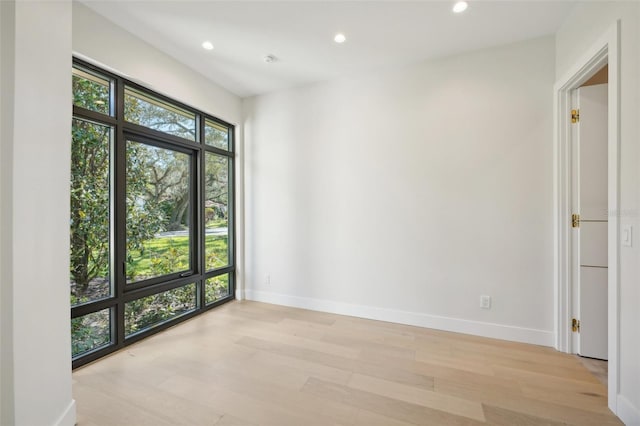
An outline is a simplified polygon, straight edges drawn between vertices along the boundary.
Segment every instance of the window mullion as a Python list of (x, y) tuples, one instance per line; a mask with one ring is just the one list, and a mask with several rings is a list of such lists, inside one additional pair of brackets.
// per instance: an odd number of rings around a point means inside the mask
[(197, 262), (198, 262), (197, 269), (198, 273), (201, 277), (199, 288), (199, 298), (198, 303), (199, 309), (205, 308), (205, 287), (204, 274), (206, 270), (205, 261), (205, 245), (206, 241), (205, 228), (205, 208), (204, 204), (205, 196), (205, 166), (204, 162), (205, 156), (204, 148), (205, 144), (205, 121), (203, 116), (199, 113), (198, 118), (199, 130), (198, 128), (199, 144), (199, 148), (197, 156), (197, 219), (198, 251)]
[(115, 114), (117, 122), (114, 149), (115, 183), (114, 187), (115, 229), (112, 242), (114, 249), (114, 272), (116, 291), (118, 302), (116, 306), (115, 325), (116, 345), (120, 347), (124, 344), (125, 335), (124, 320), (124, 303), (123, 299), (126, 283), (125, 263), (126, 249), (126, 143), (124, 135), (124, 82), (119, 77), (116, 81)]

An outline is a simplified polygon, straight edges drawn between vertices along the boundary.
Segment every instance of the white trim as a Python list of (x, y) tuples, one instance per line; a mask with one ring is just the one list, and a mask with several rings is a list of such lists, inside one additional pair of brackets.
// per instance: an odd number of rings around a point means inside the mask
[[(235, 293), (235, 299), (239, 301), (246, 299), (246, 298), (244, 295), (244, 291), (240, 288), (236, 288)], [(238, 272), (236, 272), (237, 275)], [(237, 267), (236, 270), (237, 271)]]
[(617, 400), (618, 414), (617, 412), (618, 417), (622, 420), (625, 425), (630, 426), (636, 426), (640, 425), (640, 411), (635, 407), (622, 395), (618, 395)]
[[(569, 276), (571, 280), (568, 292), (568, 297), (571, 304), (571, 309), (568, 316), (566, 316), (567, 320), (574, 318), (582, 320), (579, 300), (580, 294), (580, 275), (581, 271), (580, 266), (580, 233), (570, 229), (570, 239), (569, 248), (577, 248), (570, 251), (571, 272)], [(568, 154), (571, 158), (570, 175), (570, 188), (568, 204), (570, 213), (582, 213), (580, 210), (580, 152), (580, 141), (579, 136), (580, 130), (580, 126), (575, 126), (569, 125), (573, 128), (569, 135), (571, 148)], [(578, 354), (580, 349), (580, 333), (570, 333), (571, 343), (571, 353)], [(570, 91), (570, 103), (569, 108), (572, 110), (580, 107), (578, 99), (578, 89)]]
[(569, 331), (569, 321), (572, 311), (572, 266), (571, 261), (572, 247), (570, 222), (571, 208), (571, 142), (569, 116), (571, 91), (577, 88), (605, 64), (609, 65), (608, 122), (608, 190), (609, 194), (608, 269), (609, 292), (608, 297), (608, 406), (617, 415), (617, 397), (619, 390), (619, 245), (619, 156), (620, 132), (620, 53), (619, 49), (620, 29), (620, 21), (616, 21), (614, 25), (596, 42), (585, 53), (554, 86), (554, 268), (555, 346), (558, 350), (570, 353), (574, 352)]
[(554, 332), (549, 331), (476, 321), (382, 308), (344, 303), (329, 300), (303, 297), (246, 289), (245, 294), (246, 299), (256, 301), (299, 308), (357, 317), (448, 331), (499, 339), (553, 347)]
[(67, 407), (63, 413), (59, 418), (54, 424), (54, 426), (74, 426), (76, 423), (76, 403), (73, 398), (70, 403)]

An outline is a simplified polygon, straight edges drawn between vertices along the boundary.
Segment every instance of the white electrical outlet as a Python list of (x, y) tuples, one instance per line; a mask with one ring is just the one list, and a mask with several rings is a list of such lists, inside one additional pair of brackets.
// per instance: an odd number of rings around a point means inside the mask
[(265, 283), (268, 287), (271, 283), (271, 279), (270, 274), (267, 274), (265, 278)]
[(480, 300), (480, 307), (483, 309), (490, 309), (491, 307), (491, 297), (487, 295), (481, 295)]

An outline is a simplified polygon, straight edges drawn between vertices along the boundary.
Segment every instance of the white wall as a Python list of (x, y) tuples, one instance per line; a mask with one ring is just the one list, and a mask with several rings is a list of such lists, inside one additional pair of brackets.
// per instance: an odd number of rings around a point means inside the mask
[[(553, 37), (549, 37), (432, 61), (399, 70), (284, 91), (245, 100), (246, 198), (246, 273), (248, 298), (549, 345), (553, 344), (552, 219), (552, 89), (555, 69)], [(492, 295), (492, 310), (479, 309), (480, 294)]]
[(585, 51), (619, 19), (621, 20), (621, 70), (620, 81), (621, 85), (620, 102), (621, 107), (620, 186), (620, 226), (632, 225), (634, 230), (634, 247), (620, 247), (620, 254), (620, 361), (620, 389), (617, 406), (618, 415), (629, 425), (640, 425), (640, 327), (640, 254), (640, 175), (638, 166), (640, 162), (640, 77), (640, 2), (599, 2), (580, 4), (567, 19), (556, 36), (556, 77), (563, 76)]
[(2, 243), (0, 247), (2, 262), (2, 423), (28, 426), (51, 425), (73, 425), (75, 421), (75, 408), (71, 393), (71, 365), (68, 281), (68, 204), (60, 201), (69, 199), (69, 182), (71, 91), (70, 68), (71, 42), (71, 1), (41, 2), (11, 1), (3, 2), (2, 87)]
[(78, 2), (73, 2), (73, 52), (81, 57), (85, 57), (99, 65), (105, 65), (119, 74), (133, 79), (144, 86), (234, 124), (241, 122), (241, 99), (198, 73), (160, 51)]

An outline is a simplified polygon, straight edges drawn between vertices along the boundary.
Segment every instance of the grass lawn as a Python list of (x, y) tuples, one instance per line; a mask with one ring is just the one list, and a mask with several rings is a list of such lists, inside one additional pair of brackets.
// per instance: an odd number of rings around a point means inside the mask
[[(140, 251), (131, 251), (130, 260), (127, 264), (127, 276), (131, 281), (135, 281), (174, 272), (189, 270), (189, 238), (185, 236), (174, 236), (170, 237), (160, 237), (149, 240), (144, 243), (144, 249)], [(207, 235), (205, 239), (205, 261), (206, 269), (209, 270), (228, 265), (227, 235)]]

